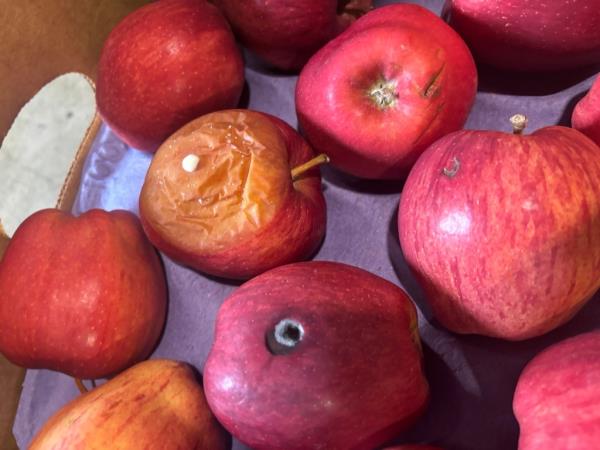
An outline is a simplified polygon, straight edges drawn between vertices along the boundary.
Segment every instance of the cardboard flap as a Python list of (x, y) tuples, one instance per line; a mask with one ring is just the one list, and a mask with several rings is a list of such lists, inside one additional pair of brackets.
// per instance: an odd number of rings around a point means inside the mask
[[(0, 0), (0, 36), (2, 44), (0, 50), (0, 143), (4, 139), (14, 120), (23, 106), (45, 85), (62, 74), (73, 72), (83, 73), (93, 83), (98, 59), (103, 43), (112, 29), (126, 14), (148, 2), (148, 0), (32, 0), (17, 2), (10, 0)], [(99, 124), (97, 117), (92, 123), (68, 173), (57, 205), (64, 209), (70, 209), (75, 196), (84, 160)], [(8, 241), (6, 234), (0, 228), (0, 259)]]
[(0, 35), (3, 43), (0, 49), (0, 128), (0, 140), (4, 139), (14, 119), (24, 104), (47, 83), (60, 75), (70, 72), (80, 72), (93, 80), (98, 58), (102, 45), (110, 31), (123, 16), (149, 0), (62, 0), (58, 1), (38, 0), (17, 1), (11, 0), (0, 0)]

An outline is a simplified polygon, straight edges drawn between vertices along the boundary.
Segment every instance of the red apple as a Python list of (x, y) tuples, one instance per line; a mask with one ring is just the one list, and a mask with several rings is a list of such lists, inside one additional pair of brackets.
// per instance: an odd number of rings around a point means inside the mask
[(390, 447), (386, 447), (382, 450), (443, 450), (439, 447), (431, 446), (429, 445), (415, 444), (406, 444), (402, 445), (394, 446)]
[(59, 210), (47, 209), (33, 214), (20, 225), (13, 237), (0, 264), (0, 351), (12, 362), (23, 367), (52, 369), (80, 378), (100, 378), (116, 373), (147, 357), (157, 342), (164, 324), (166, 308), (166, 287), (163, 271), (157, 254), (146, 238), (136, 216), (126, 211), (91, 210), (76, 218)]
[(428, 396), (428, 385), (422, 371), (422, 358), (415, 308), (404, 291), (384, 279), (358, 268), (335, 262), (306, 262), (279, 267), (249, 281), (232, 294), (220, 308), (216, 322), (215, 339), (204, 370), (204, 385), (208, 403), (218, 419), (235, 437), (254, 449), (287, 449), (370, 450), (382, 444), (411, 424), (423, 412)]
[(243, 44), (272, 66), (285, 70), (299, 70), (314, 52), (349, 26), (358, 16), (371, 9), (373, 0), (213, 0), (227, 18)]
[(477, 81), (476, 69), (468, 48), (456, 33), (438, 17), (418, 5), (398, 4), (376, 9), (360, 18), (343, 33), (315, 54), (301, 72), (296, 89), (296, 106), (300, 125), (309, 142), (319, 151), (327, 152), (336, 167), (351, 174), (364, 178), (397, 179), (405, 176), (422, 151), (435, 140), (462, 127), (475, 97)]
[(531, 450), (554, 449), (592, 450), (597, 449), (600, 442), (600, 331), (595, 331), (576, 336), (553, 345), (535, 357), (525, 368), (518, 381), (513, 402), (513, 408), (520, 427), (519, 450)]
[(580, 131), (588, 136), (600, 146), (600, 77), (597, 77), (587, 95), (580, 100), (575, 107), (572, 117), (572, 127)]
[(472, 50), (476, 58), (484, 63), (505, 69), (527, 71), (569, 69), (600, 62), (600, 5), (597, 0), (578, 0), (574, 2), (529, 0), (496, 0), (492, 1), (470, 0), (448, 0), (445, 8), (451, 24), (461, 35)]
[(249, 278), (276, 266), (306, 258), (316, 250), (325, 233), (326, 211), (318, 169), (292, 176), (292, 170), (313, 158), (312, 150), (295, 130), (281, 120), (267, 114), (248, 110), (227, 110), (206, 115), (188, 124), (168, 139), (157, 152), (148, 171), (140, 196), (140, 212), (144, 229), (154, 245), (173, 259), (205, 273), (228, 278)]
[(224, 450), (229, 448), (229, 438), (213, 416), (207, 405), (201, 385), (197, 381), (194, 371), (187, 364), (166, 360), (153, 360), (140, 363), (120, 374), (101, 386), (70, 402), (54, 414), (37, 434), (30, 446), (29, 450), (64, 449), (179, 449)]
[(524, 339), (543, 334), (569, 320), (585, 303), (600, 286), (600, 148), (582, 134), (570, 128), (553, 126), (541, 129), (527, 136), (521, 134), (524, 116), (514, 116), (515, 134), (492, 131), (460, 131), (438, 141), (423, 154), (408, 177), (401, 197), (398, 221), (401, 246), (408, 263), (424, 289), (435, 316), (444, 326), (457, 333), (474, 333), (514, 340)]
[(104, 45), (99, 62), (96, 95), (99, 113), (121, 139), (131, 146), (152, 152), (171, 134), (190, 120), (208, 112), (237, 106), (244, 82), (243, 62), (232, 33), (226, 21), (216, 7), (205, 0), (161, 0), (142, 7), (129, 15), (112, 31)]

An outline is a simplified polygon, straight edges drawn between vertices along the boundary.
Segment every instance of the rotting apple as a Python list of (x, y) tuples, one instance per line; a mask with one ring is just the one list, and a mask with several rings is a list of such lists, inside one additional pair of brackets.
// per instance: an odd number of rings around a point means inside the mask
[(193, 370), (185, 363), (167, 360), (148, 360), (135, 365), (99, 387), (75, 399), (60, 409), (47, 421), (31, 443), (29, 450), (56, 448), (116, 449), (139, 448), (224, 450), (229, 448), (230, 438), (218, 423), (209, 409), (201, 386)]
[(166, 285), (163, 270), (157, 253), (146, 238), (136, 216), (126, 211), (91, 210), (76, 218), (59, 210), (49, 209), (34, 213), (20, 225), (9, 244), (0, 265), (0, 351), (12, 362), (23, 367), (52, 369), (80, 378), (100, 378), (114, 374), (147, 357), (157, 343), (164, 325), (166, 310)]
[(513, 402), (513, 409), (520, 427), (519, 450), (561, 449), (596, 450), (600, 441), (600, 330), (582, 334), (557, 343), (546, 349), (529, 362), (522, 373), (517, 384)]
[(221, 9), (242, 43), (270, 65), (283, 70), (299, 70), (318, 49), (345, 29), (358, 17), (372, 8), (372, 0), (212, 0)]
[(214, 342), (204, 369), (204, 385), (208, 403), (218, 419), (234, 436), (254, 449), (283, 449), (292, 450), (320, 448), (347, 450), (372, 449), (384, 443), (410, 425), (424, 410), (428, 397), (428, 385), (423, 373), (416, 311), (407, 294), (397, 286), (367, 271), (341, 263), (315, 261), (292, 264), (276, 268), (245, 283), (222, 304), (217, 317)]
[(400, 241), (407, 262), (423, 288), (436, 318), (450, 330), (460, 333), (474, 333), (514, 340), (525, 339), (543, 334), (569, 320), (600, 287), (600, 148), (584, 135), (570, 128), (555, 126), (543, 128), (530, 135), (521, 135), (527, 118), (517, 114), (513, 119), (514, 134), (492, 131), (459, 131), (439, 140), (422, 155), (408, 177), (401, 197), (398, 221)]
[(477, 83), (476, 69), (469, 50), (458, 34), (438, 17), (419, 5), (397, 4), (376, 9), (361, 17), (344, 32), (316, 53), (305, 66), (299, 76), (296, 91), (296, 106), (299, 122), (303, 133), (316, 150), (325, 152), (330, 156), (332, 164), (341, 170), (360, 177), (380, 179), (403, 179), (422, 151), (435, 140), (462, 127), (475, 98)]
[(598, 76), (589, 91), (575, 106), (572, 116), (572, 127), (585, 134), (593, 140), (596, 144), (600, 146), (600, 76)]
[(268, 114), (247, 110), (226, 110), (209, 114), (192, 121), (169, 138), (158, 150), (147, 173), (140, 197), (140, 214), (145, 231), (154, 245), (174, 260), (206, 273), (227, 278), (248, 278), (279, 265), (307, 258), (316, 250), (325, 233), (326, 208), (318, 169), (311, 169), (309, 161), (320, 162), (327, 160), (323, 154), (314, 159), (312, 150), (299, 134), (283, 121)]
[(450, 24), (461, 34), (479, 61), (500, 68), (519, 71), (536, 71), (570, 69), (600, 62), (600, 5), (597, 0), (580, 0), (572, 2), (528, 0), (498, 0), (492, 1), (470, 0), (447, 0), (444, 15), (448, 16)]
[(190, 120), (209, 112), (237, 106), (244, 84), (243, 60), (232, 33), (225, 19), (216, 7), (205, 0), (162, 0), (145, 6), (131, 13), (114, 28), (104, 45), (99, 62), (96, 95), (98, 110), (103, 119), (120, 138), (128, 144), (141, 150), (154, 151), (171, 134)]

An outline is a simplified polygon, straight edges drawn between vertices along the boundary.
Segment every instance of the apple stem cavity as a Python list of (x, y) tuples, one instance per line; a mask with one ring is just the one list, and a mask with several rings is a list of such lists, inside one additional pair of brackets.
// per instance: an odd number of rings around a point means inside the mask
[(395, 105), (398, 97), (396, 90), (397, 85), (395, 81), (378, 80), (372, 87), (368, 89), (367, 94), (370, 98), (380, 110), (384, 110)]
[(292, 181), (297, 181), (301, 176), (303, 174), (312, 168), (319, 165), (329, 163), (331, 159), (325, 154), (323, 153), (318, 155), (310, 160), (292, 169), (291, 172)]
[(286, 318), (279, 321), (267, 336), (267, 346), (270, 352), (275, 355), (284, 355), (289, 353), (297, 347), (304, 337), (304, 329), (301, 323), (293, 319)]
[(521, 114), (515, 114), (509, 119), (513, 128), (513, 134), (519, 135), (522, 134), (528, 123), (528, 119), (525, 115)]
[(81, 379), (77, 378), (75, 378), (75, 383), (80, 393), (83, 394), (87, 393), (89, 391), (83, 383), (83, 382)]

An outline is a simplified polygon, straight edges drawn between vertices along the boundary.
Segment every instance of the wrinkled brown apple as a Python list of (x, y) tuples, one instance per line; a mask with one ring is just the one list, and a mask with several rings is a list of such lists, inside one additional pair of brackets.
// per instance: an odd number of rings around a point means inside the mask
[(267, 114), (246, 110), (228, 110), (209, 114), (192, 121), (168, 139), (158, 150), (148, 171), (140, 197), (140, 214), (145, 231), (154, 245), (174, 260), (206, 273), (229, 278), (249, 278), (274, 267), (307, 258), (318, 246), (325, 232), (325, 203), (321, 190), (319, 170), (302, 167), (313, 158), (312, 150), (299, 134), (283, 121)]

